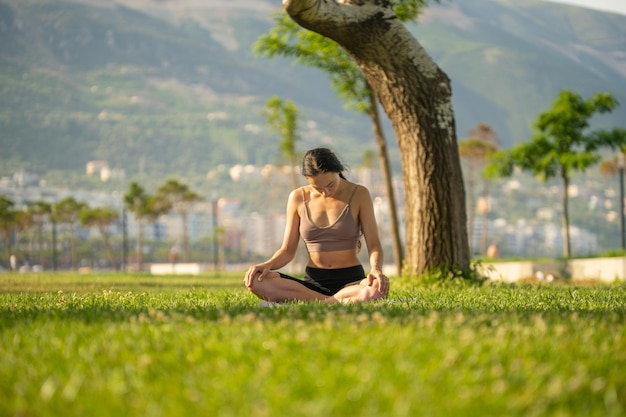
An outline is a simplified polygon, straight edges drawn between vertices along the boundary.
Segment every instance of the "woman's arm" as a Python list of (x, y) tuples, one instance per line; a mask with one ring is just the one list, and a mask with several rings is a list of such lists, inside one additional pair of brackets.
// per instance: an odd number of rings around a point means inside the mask
[(284, 235), (282, 245), (267, 261), (251, 266), (246, 274), (246, 281), (250, 282), (255, 275), (260, 282), (268, 272), (282, 268), (294, 259), (297, 249), (300, 237), (299, 231), (300, 219), (298, 209), (302, 201), (302, 193), (301, 189), (296, 189), (290, 193), (287, 204), (286, 215), (286, 222)]
[(367, 188), (360, 186), (356, 196), (359, 206), (359, 220), (368, 251), (371, 270), (367, 277), (371, 286), (376, 281), (379, 291), (386, 295), (389, 289), (389, 280), (382, 272), (384, 260), (384, 254), (379, 236), (378, 227), (375, 216), (373, 204), (371, 196)]

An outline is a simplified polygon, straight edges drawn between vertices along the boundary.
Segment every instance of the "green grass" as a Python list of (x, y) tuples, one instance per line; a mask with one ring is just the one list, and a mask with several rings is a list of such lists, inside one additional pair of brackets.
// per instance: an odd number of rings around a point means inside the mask
[(242, 274), (211, 275), (196, 277), (161, 277), (122, 275), (0, 275), (0, 416), (451, 416), (624, 416), (626, 412), (626, 285), (583, 286), (445, 285), (419, 285), (406, 280), (393, 280), (391, 299), (364, 305), (289, 304), (265, 308), (241, 286)]

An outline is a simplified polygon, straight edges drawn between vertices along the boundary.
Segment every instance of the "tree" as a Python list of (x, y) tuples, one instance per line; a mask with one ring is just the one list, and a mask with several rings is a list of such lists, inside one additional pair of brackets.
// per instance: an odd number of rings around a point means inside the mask
[(70, 232), (71, 260), (71, 269), (76, 269), (77, 264), (76, 245), (76, 231), (75, 227), (78, 222), (80, 210), (87, 206), (85, 203), (77, 201), (74, 197), (68, 197), (53, 205), (52, 210), (52, 214), (56, 223), (67, 224), (69, 228)]
[(584, 100), (581, 96), (571, 90), (562, 90), (554, 102), (551, 109), (540, 114), (534, 124), (534, 132), (532, 140), (518, 145), (512, 149), (495, 154), (493, 161), (487, 169), (490, 176), (511, 176), (515, 167), (531, 172), (544, 182), (558, 176), (562, 181), (562, 224), (564, 241), (563, 256), (569, 259), (571, 252), (569, 225), (568, 191), (572, 174), (576, 171), (583, 172), (601, 160), (598, 150), (605, 147), (614, 148), (623, 148), (626, 144), (626, 129), (618, 129), (589, 131), (589, 119), (597, 113), (608, 113), (618, 106), (617, 100), (609, 93), (598, 93), (588, 100)]
[(369, 86), (389, 118), (395, 133), (401, 156), (406, 207), (406, 266), (413, 272), (420, 274), (432, 269), (468, 272), (470, 257), (467, 235), (465, 196), (456, 138), (454, 115), (452, 108), (450, 80), (397, 17), (420, 8), (425, 1), (346, 0), (342, 2), (311, 0), (286, 0), (282, 3), (288, 15), (301, 26), (333, 40), (343, 47), (362, 71)]
[(619, 156), (604, 160), (600, 163), (599, 170), (603, 176), (608, 177), (619, 176), (619, 193), (618, 191), (619, 203), (618, 205), (619, 209), (620, 233), (621, 249), (626, 251), (626, 229), (624, 207), (625, 202), (624, 199), (624, 162), (626, 158), (626, 150), (622, 149)]
[(43, 229), (46, 222), (50, 217), (52, 213), (52, 204), (39, 200), (28, 206), (28, 210), (33, 220), (36, 229), (37, 235), (39, 258), (39, 263), (43, 268), (45, 263), (44, 260), (44, 250), (43, 252), (44, 244)]
[[(478, 126), (470, 131), (470, 137), (459, 142), (459, 153), (462, 161), (464, 161), (467, 168), (464, 172), (467, 184), (468, 206), (468, 238), (470, 246), (472, 245), (476, 205), (475, 194), (475, 186), (476, 178), (479, 174), (483, 180), (482, 197), (486, 202), (488, 198), (489, 179), (484, 176), (482, 172), (486, 164), (487, 158), (492, 154), (497, 151), (499, 144), (499, 140), (491, 126), (481, 122)], [(483, 210), (483, 229), (481, 245), (481, 253), (485, 254), (487, 249), (487, 232), (488, 210)]]
[(264, 112), (267, 124), (282, 137), (279, 145), (282, 155), (290, 162), (292, 184), (294, 189), (298, 187), (298, 182), (295, 168), (297, 165), (297, 157), (296, 144), (299, 139), (298, 130), (298, 120), (299, 110), (292, 100), (284, 100), (277, 96), (272, 96), (266, 103)]
[(119, 219), (119, 215), (118, 211), (110, 207), (98, 207), (94, 208), (84, 207), (79, 213), (80, 222), (82, 226), (92, 227), (96, 227), (99, 231), (101, 235), (110, 261), (113, 268), (117, 269), (117, 261), (111, 246), (108, 227), (114, 223)]
[(136, 182), (131, 182), (128, 192), (124, 196), (124, 203), (126, 208), (133, 213), (137, 222), (138, 231), (137, 234), (137, 270), (142, 271), (143, 237), (143, 221), (149, 214), (149, 200), (150, 198), (143, 188)]
[(33, 218), (28, 210), (16, 210), (14, 214), (14, 239), (18, 250), (24, 246), (20, 246), (20, 242), (22, 239), (22, 233), (24, 236), (25, 242), (23, 243), (28, 243), (27, 248), (27, 252), (24, 258), (24, 265), (28, 268), (30, 268), (30, 260), (28, 250), (32, 249), (32, 240), (28, 239), (28, 230), (32, 227), (33, 223)]
[(169, 179), (157, 189), (156, 197), (154, 208), (157, 214), (160, 212), (166, 212), (172, 209), (181, 216), (182, 226), (182, 233), (184, 261), (189, 262), (189, 247), (188, 224), (188, 214), (191, 208), (194, 204), (202, 199), (200, 195), (192, 191), (187, 185), (182, 183), (175, 179)]
[(373, 168), (374, 164), (374, 160), (375, 156), (373, 151), (370, 149), (364, 150), (362, 162), (361, 166), (369, 169)]
[[(317, 33), (303, 29), (285, 14), (280, 14), (275, 20), (275, 27), (267, 34), (260, 36), (254, 46), (256, 52), (271, 57), (278, 55), (286, 57), (294, 57), (296, 61), (304, 65), (317, 68), (329, 74), (332, 87), (347, 108), (369, 115), (378, 150), (379, 164), (386, 190), (391, 220), (391, 233), (393, 252), (396, 269), (399, 273), (402, 267), (403, 253), (400, 237), (398, 218), (390, 164), (386, 145), (386, 141), (379, 114), (377, 100), (363, 73), (357, 66), (345, 49), (332, 40)], [(413, 19), (425, 2), (416, 2), (413, 8), (406, 6), (411, 2), (402, 2), (395, 9), (402, 20)]]
[(4, 195), (0, 195), (0, 232), (4, 241), (4, 245), (6, 250), (6, 259), (8, 264), (11, 254), (11, 240), (13, 231), (15, 226), (16, 216), (16, 212), (13, 208), (15, 203)]

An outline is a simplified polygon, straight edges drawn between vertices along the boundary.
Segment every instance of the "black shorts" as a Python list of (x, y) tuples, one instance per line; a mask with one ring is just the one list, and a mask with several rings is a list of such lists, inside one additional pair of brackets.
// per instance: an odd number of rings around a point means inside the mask
[(282, 273), (279, 273), (282, 278), (293, 280), (298, 282), (310, 289), (322, 294), (330, 296), (334, 295), (340, 290), (348, 286), (357, 284), (366, 277), (364, 269), (362, 265), (336, 269), (323, 269), (310, 267), (306, 267), (304, 279), (298, 279)]

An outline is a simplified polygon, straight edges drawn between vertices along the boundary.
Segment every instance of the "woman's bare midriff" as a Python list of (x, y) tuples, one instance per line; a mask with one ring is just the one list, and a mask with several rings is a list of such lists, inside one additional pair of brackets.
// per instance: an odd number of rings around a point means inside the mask
[(308, 266), (311, 267), (325, 269), (333, 269), (346, 268), (358, 265), (361, 263), (357, 257), (356, 250), (352, 249), (353, 250), (345, 250), (326, 252), (310, 252)]

